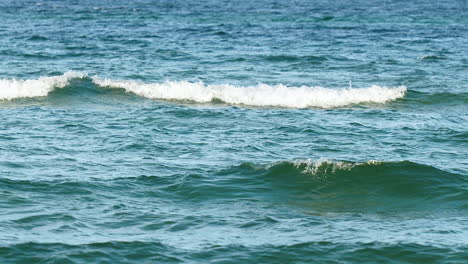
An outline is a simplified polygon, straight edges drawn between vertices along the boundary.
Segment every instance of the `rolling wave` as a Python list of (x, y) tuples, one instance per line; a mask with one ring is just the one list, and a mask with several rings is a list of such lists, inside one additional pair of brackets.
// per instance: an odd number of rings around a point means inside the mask
[(81, 79), (86, 77), (86, 75), (82, 73), (74, 72), (67, 72), (64, 74), (59, 76), (45, 77), (41, 77), (37, 79), (22, 80), (10, 79), (0, 79), (0, 100), (9, 100), (19, 98), (41, 97), (46, 96), (56, 88), (63, 88), (69, 84), (72, 79)]
[(227, 104), (253, 106), (270, 106), (294, 108), (305, 108), (309, 107), (330, 108), (365, 103), (384, 103), (404, 97), (407, 91), (407, 87), (389, 87), (373, 86), (366, 88), (332, 89), (328, 88), (303, 86), (299, 87), (289, 87), (281, 84), (275, 85), (260, 84), (253, 86), (235, 86), (227, 84), (215, 85), (206, 85), (200, 82), (194, 83), (185, 81), (158, 83), (145, 83), (133, 81), (116, 81), (94, 77), (89, 78), (86, 74), (74, 72), (68, 72), (60, 76), (44, 77), (33, 80), (26, 80), (4, 79), (0, 80), (0, 99), (7, 100), (18, 98), (37, 97), (46, 96), (56, 88), (63, 88), (68, 85), (72, 79), (79, 79), (90, 78), (94, 84), (103, 87), (123, 89), (128, 92), (147, 98), (165, 100), (188, 101), (200, 103), (207, 103), (215, 101), (221, 101)]
[(366, 210), (388, 208), (395, 210), (403, 208), (422, 210), (436, 206), (440, 208), (464, 208), (468, 194), (467, 190), (468, 184), (466, 176), (449, 172), (430, 166), (407, 161), (391, 162), (374, 161), (358, 162), (319, 160), (297, 160), (293, 161), (284, 161), (263, 165), (247, 163), (231, 168), (221, 175), (250, 175), (241, 180), (234, 178), (237, 185), (244, 185), (244, 191), (251, 187), (251, 191), (257, 193), (267, 190), (267, 192), (274, 191), (278, 197), (281, 192), (286, 199), (293, 200), (297, 203), (324, 210), (349, 210), (353, 211), (365, 208)]
[(257, 165), (249, 163), (244, 163), (239, 167), (258, 172), (271, 179), (283, 179), (286, 177), (293, 182), (296, 180), (301, 183), (308, 183), (310, 187), (316, 187), (324, 184), (328, 186), (332, 185), (339, 189), (343, 187), (343, 183), (348, 186), (355, 185), (362, 187), (370, 186), (371, 188), (390, 189), (402, 193), (415, 194), (415, 190), (432, 189), (439, 189), (432, 193), (425, 193), (425, 195), (431, 195), (442, 191), (443, 187), (452, 186), (455, 188), (468, 185), (467, 179), (462, 175), (449, 172), (431, 166), (408, 161), (398, 161), (394, 162), (376, 161), (372, 160), (364, 162), (336, 161), (323, 159), (315, 160), (305, 160), (283, 161), (265, 165)]
[(154, 99), (188, 101), (192, 101), (200, 103), (206, 103), (218, 100), (228, 104), (266, 107), (267, 106), (272, 106), (294, 108), (304, 108), (311, 107), (330, 108), (363, 103), (384, 103), (401, 98), (406, 94), (407, 88), (402, 86), (392, 88), (388, 87), (372, 86), (368, 88), (340, 89), (341, 90), (328, 88), (303, 86), (299, 87), (289, 87), (281, 84), (272, 86), (265, 84), (259, 84), (255, 86), (235, 86), (226, 84), (216, 85), (206, 85), (200, 82), (194, 83), (185, 81), (148, 84), (134, 81), (116, 81), (94, 78), (93, 80), (98, 86), (120, 88), (133, 93), (147, 98)]

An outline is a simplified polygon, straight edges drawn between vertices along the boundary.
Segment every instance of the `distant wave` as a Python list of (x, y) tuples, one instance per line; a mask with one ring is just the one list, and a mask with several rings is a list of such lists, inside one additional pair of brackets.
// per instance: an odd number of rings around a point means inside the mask
[(417, 58), (420, 60), (442, 60), (446, 59), (445, 57), (432, 55), (427, 55), (425, 56), (421, 56)]
[[(187, 101), (202, 103), (221, 101), (228, 104), (252, 106), (271, 106), (295, 108), (304, 108), (311, 107), (330, 108), (365, 103), (378, 103), (382, 104), (405, 96), (407, 88), (403, 86), (397, 87), (389, 87), (373, 86), (366, 88), (333, 89), (315, 86), (290, 87), (281, 84), (275, 85), (260, 84), (252, 86), (235, 86), (227, 84), (209, 85), (199, 82), (195, 83), (184, 81), (157, 83), (145, 83), (134, 81), (117, 81), (92, 77), (94, 84), (103, 87), (120, 88), (140, 96), (152, 99)], [(56, 88), (62, 88), (68, 85), (72, 79), (83, 78), (89, 78), (86, 74), (74, 72), (68, 72), (60, 76), (44, 77), (33, 80), (26, 80), (4, 79), (0, 80), (0, 99), (7, 100), (18, 98), (46, 96)]]

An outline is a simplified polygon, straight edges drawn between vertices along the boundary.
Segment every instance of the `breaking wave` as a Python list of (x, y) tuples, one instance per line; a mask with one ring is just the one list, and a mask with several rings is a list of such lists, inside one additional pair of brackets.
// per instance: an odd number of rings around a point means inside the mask
[[(92, 77), (92, 82), (100, 87), (119, 88), (131, 93), (147, 98), (165, 100), (188, 101), (200, 103), (207, 103), (215, 101), (221, 101), (227, 104), (253, 106), (270, 106), (294, 108), (305, 108), (309, 107), (330, 108), (365, 103), (378, 103), (382, 104), (405, 96), (407, 88), (403, 86), (397, 87), (389, 87), (373, 86), (366, 88), (333, 89), (315, 86), (315, 87), (306, 86), (294, 87), (286, 86), (281, 84), (275, 85), (260, 84), (253, 86), (235, 86), (227, 84), (213, 85), (207, 85), (201, 82), (196, 83), (184, 81), (157, 83), (145, 83), (134, 81), (116, 81)], [(18, 98), (37, 97), (46, 96), (56, 88), (62, 88), (68, 85), (72, 79), (78, 79), (89, 78), (86, 74), (74, 72), (68, 72), (60, 76), (44, 77), (33, 80), (0, 79), (0, 99), (7, 100)]]
[(86, 75), (82, 73), (74, 72), (68, 72), (64, 74), (59, 76), (45, 77), (41, 77), (37, 79), (22, 80), (12, 79), (0, 79), (0, 100), (9, 100), (17, 98), (22, 98), (39, 97), (46, 96), (56, 88), (63, 88), (69, 84), (72, 79), (81, 79), (86, 77)]
[(133, 81), (116, 81), (94, 78), (93, 81), (100, 86), (119, 88), (147, 98), (169, 100), (192, 101), (200, 103), (206, 103), (218, 100), (228, 104), (254, 106), (271, 106), (295, 108), (304, 108), (311, 107), (330, 108), (363, 103), (385, 103), (402, 97), (406, 94), (407, 88), (403, 86), (392, 88), (388, 87), (372, 86), (368, 88), (334, 89), (319, 87), (311, 87), (307, 86), (295, 87), (289, 87), (281, 84), (275, 85), (260, 84), (253, 86), (235, 86), (226, 84), (216, 85), (206, 85), (201, 82), (195, 83), (184, 81), (147, 84)]

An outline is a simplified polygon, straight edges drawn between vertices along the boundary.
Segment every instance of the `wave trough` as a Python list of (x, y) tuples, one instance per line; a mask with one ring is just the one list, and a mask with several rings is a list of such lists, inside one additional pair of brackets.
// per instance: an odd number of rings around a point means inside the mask
[[(207, 85), (201, 82), (196, 83), (185, 81), (170, 81), (162, 83), (145, 83), (134, 81), (115, 81), (108, 79), (102, 79), (98, 77), (91, 77), (92, 82), (100, 87), (119, 88), (131, 93), (150, 99), (185, 101), (191, 101), (199, 103), (207, 103), (219, 100), (227, 104), (266, 107), (306, 108), (310, 107), (331, 108), (364, 103), (376, 103), (383, 104), (404, 97), (407, 91), (406, 86), (390, 87), (373, 86), (366, 88), (333, 89), (315, 86), (313, 87), (307, 86), (293, 87), (280, 84), (276, 85), (260, 84), (253, 86), (236, 86), (227, 84), (213, 85)], [(62, 88), (68, 85), (72, 79), (79, 79), (88, 78), (86, 74), (74, 72), (68, 72), (60, 76), (44, 77), (33, 80), (26, 80), (4, 79), (0, 80), (0, 99), (9, 100), (17, 98), (36, 97), (46, 96), (56, 88)]]

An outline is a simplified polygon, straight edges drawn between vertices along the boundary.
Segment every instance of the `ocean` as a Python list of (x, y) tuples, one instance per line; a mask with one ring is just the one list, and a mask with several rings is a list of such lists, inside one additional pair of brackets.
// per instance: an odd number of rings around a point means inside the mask
[(198, 1), (176, 0), (63, 0), (1, 0), (0, 11), (0, 263), (376, 263), (466, 263), (468, 255), (468, 3), (464, 0), (307, 1), (303, 0), (208, 0)]

